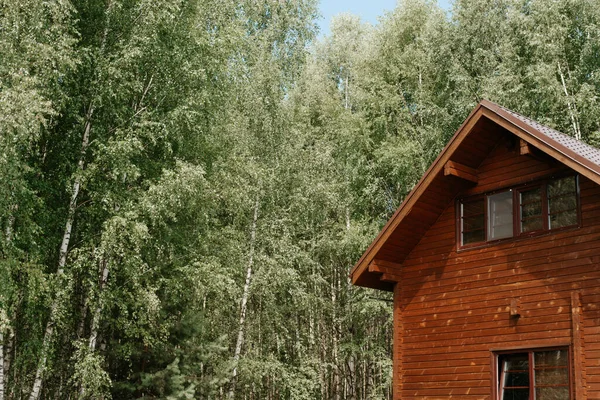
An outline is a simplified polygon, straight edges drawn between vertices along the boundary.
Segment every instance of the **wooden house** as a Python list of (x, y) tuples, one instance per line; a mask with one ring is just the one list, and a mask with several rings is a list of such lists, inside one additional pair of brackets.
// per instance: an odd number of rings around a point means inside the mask
[(352, 269), (351, 276), (353, 284), (394, 292), (394, 348), (393, 371), (394, 399), (584, 400), (600, 398), (600, 150), (592, 147), (491, 102), (482, 101), (473, 111)]

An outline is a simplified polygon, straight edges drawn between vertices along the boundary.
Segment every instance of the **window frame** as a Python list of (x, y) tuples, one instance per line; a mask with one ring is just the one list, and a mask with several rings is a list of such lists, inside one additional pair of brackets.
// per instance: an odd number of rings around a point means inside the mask
[[(496, 242), (513, 238), (515, 237), (515, 208), (516, 210), (515, 201), (518, 197), (515, 195), (516, 191), (514, 188), (507, 188), (509, 189), (496, 191), (485, 195), (485, 200), (484, 204), (486, 211), (487, 216), (483, 223), (485, 223), (486, 241), (484, 242)], [(487, 240), (487, 237), (491, 236), (491, 232), (494, 227), (492, 223), (491, 224), (492, 213), (490, 209), (491, 200), (492, 196), (496, 196), (505, 193), (510, 193), (510, 196), (507, 198), (511, 198), (512, 218), (512, 234), (511, 236), (495, 238), (496, 239)]]
[(528, 353), (529, 399), (535, 399), (535, 363), (533, 361), (535, 353), (557, 350), (565, 350), (567, 353), (567, 382), (566, 386), (569, 393), (569, 400), (575, 400), (573, 372), (575, 367), (573, 363), (573, 358), (571, 346), (567, 345), (559, 345), (548, 347), (518, 348), (508, 350), (492, 351), (492, 399), (497, 400), (502, 400), (504, 377), (502, 365), (501, 367), (501, 356), (515, 354), (513, 355)]
[[(478, 195), (471, 196), (467, 198), (459, 200), (457, 209), (458, 213), (457, 217), (457, 221), (458, 239), (459, 247), (466, 247), (479, 246), (483, 243), (487, 243), (486, 239), (481, 242), (477, 242), (464, 245), (462, 243), (463, 239), (462, 235), (464, 231), (463, 230), (463, 212), (462, 207), (464, 203), (476, 202), (480, 200), (484, 202), (483, 209), (483, 217), (484, 225), (482, 229), (484, 238), (487, 238), (487, 226), (486, 222), (488, 218), (488, 211), (486, 203), (486, 194), (480, 194)], [(472, 230), (469, 232), (476, 231), (477, 230)]]
[[(515, 219), (516, 226), (514, 231), (518, 233), (515, 237), (522, 237), (535, 236), (550, 231), (548, 220), (548, 211), (549, 209), (548, 204), (547, 189), (548, 183), (555, 179), (549, 179), (543, 182), (537, 182), (531, 185), (518, 187), (516, 190), (516, 197), (518, 201), (518, 214)], [(533, 190), (538, 188), (540, 189), (542, 207), (541, 211), (542, 227), (543, 228), (526, 232), (522, 232), (522, 218), (521, 216), (522, 212), (521, 193)], [(579, 197), (578, 192), (575, 196)], [(554, 178), (558, 180), (562, 178)], [(578, 218), (578, 224), (579, 222), (579, 216)], [(577, 181), (576, 184), (578, 188)], [(574, 226), (572, 225), (568, 227)]]
[[(467, 196), (462, 196), (457, 198), (455, 207), (456, 215), (456, 241), (458, 250), (463, 250), (488, 246), (502, 242), (544, 235), (581, 227), (581, 214), (580, 183), (579, 174), (568, 173), (564, 174), (554, 175), (527, 183), (518, 185), (504, 187), (493, 191), (485, 192)], [(576, 213), (576, 223), (571, 225), (564, 226), (556, 228), (550, 228), (549, 217), (549, 209), (548, 186), (551, 182), (570, 177), (574, 177), (575, 181)], [(488, 240), (489, 219), (488, 200), (489, 196), (508, 191), (512, 191), (513, 195), (513, 235), (509, 237), (496, 239), (492, 240)], [(478, 242), (463, 244), (463, 222), (462, 207), (463, 203), (473, 202), (482, 200), (484, 204), (484, 226), (483, 228), (485, 240)], [(526, 232), (522, 232), (521, 221), (521, 193), (537, 188), (538, 186), (541, 190), (542, 212), (543, 228)]]

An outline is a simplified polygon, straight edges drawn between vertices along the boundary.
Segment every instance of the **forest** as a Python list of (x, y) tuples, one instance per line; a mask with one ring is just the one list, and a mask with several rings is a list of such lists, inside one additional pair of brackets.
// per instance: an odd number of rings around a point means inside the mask
[(389, 399), (391, 395), (391, 295), (350, 286), (349, 270), (479, 100), (488, 99), (591, 144), (600, 145), (600, 2), (589, 0), (456, 0), (448, 14), (433, 0), (402, 0), (373, 27), (352, 15), (341, 14), (332, 22), (330, 35), (317, 36), (318, 0), (0, 0), (0, 400), (11, 399), (288, 399), (292, 400)]

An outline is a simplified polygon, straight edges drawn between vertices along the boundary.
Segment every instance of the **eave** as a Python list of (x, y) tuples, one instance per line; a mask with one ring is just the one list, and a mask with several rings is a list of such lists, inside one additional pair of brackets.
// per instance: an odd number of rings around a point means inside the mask
[[(477, 167), (493, 147), (498, 132), (509, 132), (519, 138), (524, 152), (538, 151), (556, 160), (600, 185), (600, 151), (489, 101), (483, 99), (470, 114), (420, 180), (411, 191), (352, 269), (350, 275), (353, 284), (388, 291), (393, 290), (393, 284), (400, 280), (400, 270), (402, 262), (452, 199), (459, 193), (477, 182)], [(376, 267), (385, 263), (396, 266), (386, 272), (380, 272)], [(394, 243), (403, 243), (399, 247), (387, 242), (394, 236)]]

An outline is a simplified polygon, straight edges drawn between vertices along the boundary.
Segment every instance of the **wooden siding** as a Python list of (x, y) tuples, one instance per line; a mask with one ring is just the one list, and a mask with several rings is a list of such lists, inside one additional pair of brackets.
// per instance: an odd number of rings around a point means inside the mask
[[(570, 345), (572, 362), (576, 359), (580, 362), (572, 377), (580, 377), (578, 392), (591, 399), (600, 398), (600, 270), (597, 266), (600, 261), (600, 187), (586, 178), (580, 177), (582, 227), (530, 238), (512, 239), (479, 248), (456, 251), (455, 201), (451, 202), (403, 262), (398, 286), (394, 292), (395, 368), (394, 399), (492, 399), (492, 370), (491, 351), (531, 346)], [(478, 168), (479, 183), (468, 193), (481, 193), (534, 180), (565, 169), (554, 162), (519, 154), (518, 142), (513, 146), (507, 138), (498, 145)], [(510, 308), (512, 299), (518, 299), (521, 318), (510, 318)], [(574, 327), (580, 330), (576, 336), (579, 353), (573, 347)], [(575, 298), (581, 302), (581, 308), (574, 304)], [(573, 381), (573, 394), (577, 385)]]

